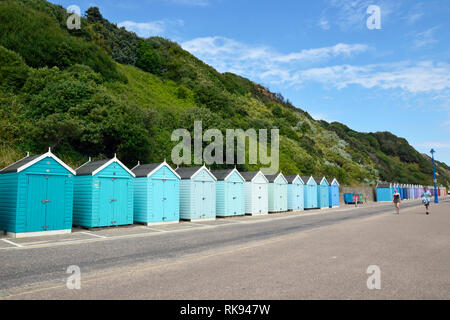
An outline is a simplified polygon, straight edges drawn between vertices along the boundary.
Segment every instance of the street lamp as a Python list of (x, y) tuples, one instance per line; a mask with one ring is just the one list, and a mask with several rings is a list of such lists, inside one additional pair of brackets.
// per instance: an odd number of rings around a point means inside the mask
[(432, 156), (433, 169), (434, 187), (434, 201), (435, 203), (439, 203), (438, 197), (437, 184), (435, 168), (434, 155), (434, 154), (436, 151), (432, 148), (430, 151), (430, 152)]

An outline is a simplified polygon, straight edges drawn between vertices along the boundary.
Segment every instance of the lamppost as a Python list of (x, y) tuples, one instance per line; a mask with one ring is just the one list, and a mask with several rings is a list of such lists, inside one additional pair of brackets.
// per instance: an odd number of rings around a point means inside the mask
[(430, 152), (432, 156), (433, 169), (434, 187), (434, 201), (435, 203), (439, 203), (438, 197), (437, 184), (435, 168), (434, 156), (435, 150), (432, 148)]

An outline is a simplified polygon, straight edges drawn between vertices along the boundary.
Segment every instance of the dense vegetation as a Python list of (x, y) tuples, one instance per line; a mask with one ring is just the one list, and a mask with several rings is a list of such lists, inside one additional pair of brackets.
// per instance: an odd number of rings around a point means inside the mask
[[(411, 147), (406, 140), (387, 132), (369, 133), (356, 132), (337, 122), (316, 121), (307, 113), (293, 106), (288, 100), (245, 78), (229, 73), (221, 74), (182, 49), (178, 44), (159, 37), (144, 39), (113, 24), (103, 18), (98, 8), (90, 8), (82, 19), (81, 30), (68, 30), (65, 25), (68, 16), (65, 9), (42, 0), (0, 1), (0, 4), (0, 120), (0, 168), (18, 159), (27, 151), (41, 153), (49, 146), (68, 163), (75, 167), (84, 162), (88, 156), (99, 158), (112, 156), (115, 152), (127, 165), (134, 165), (138, 160), (146, 162), (160, 161), (164, 158), (170, 159), (171, 151), (176, 142), (170, 140), (172, 130), (179, 128), (193, 129), (194, 120), (203, 120), (203, 129), (218, 128), (224, 133), (227, 128), (280, 129), (280, 169), (287, 174), (295, 173), (334, 176), (343, 184), (374, 184), (380, 180), (427, 184), (432, 184), (430, 161)], [(448, 185), (450, 168), (440, 162), (438, 166), (440, 183)], [(258, 165), (240, 165), (243, 170), (257, 169)]]

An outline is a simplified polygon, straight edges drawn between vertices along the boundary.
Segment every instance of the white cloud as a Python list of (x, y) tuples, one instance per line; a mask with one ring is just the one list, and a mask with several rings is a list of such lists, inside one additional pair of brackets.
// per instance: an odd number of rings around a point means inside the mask
[(221, 72), (232, 72), (253, 78), (263, 79), (274, 79), (278, 77), (288, 80), (293, 70), (310, 66), (311, 64), (321, 62), (340, 57), (348, 58), (354, 55), (369, 50), (368, 46), (360, 44), (339, 44), (329, 47), (301, 50), (302, 51), (285, 54), (280, 53), (267, 46), (260, 45), (254, 46), (250, 46), (232, 39), (217, 36), (213, 37), (198, 38), (182, 43), (182, 47), (214, 67)]
[(137, 22), (128, 20), (118, 23), (118, 27), (125, 27), (127, 30), (135, 32), (138, 35), (145, 38), (162, 35), (167, 32), (167, 25), (174, 25), (181, 26), (185, 23), (181, 20), (161, 20), (149, 22)]
[(437, 40), (433, 38), (434, 32), (438, 29), (438, 25), (434, 27), (430, 28), (423, 32), (421, 32), (416, 34), (416, 38), (414, 41), (414, 48), (421, 48), (432, 44), (437, 42)]
[(308, 49), (286, 54), (282, 54), (266, 46), (250, 46), (232, 39), (221, 37), (209, 37), (196, 39), (182, 43), (182, 47), (222, 72), (231, 72), (249, 77), (253, 80), (273, 84), (282, 84), (290, 86), (301, 86), (309, 82), (321, 83), (329, 87), (340, 89), (353, 85), (357, 85), (367, 88), (398, 89), (410, 93), (432, 93), (436, 96), (447, 97), (450, 90), (450, 65), (446, 63), (437, 63), (429, 60), (416, 62), (406, 61), (363, 65), (337, 64), (320, 67), (311, 67), (316, 63), (330, 62), (334, 59), (348, 58), (369, 51), (369, 47), (363, 44), (339, 44), (327, 47)]
[(321, 19), (319, 22), (319, 26), (321, 26), (320, 21), (327, 21), (328, 27), (336, 26), (342, 30), (357, 29), (361, 30), (366, 28), (366, 21), (369, 16), (366, 11), (370, 5), (376, 5), (380, 7), (381, 15), (381, 23), (382, 25), (393, 12), (398, 12), (399, 10), (400, 2), (385, 0), (379, 0), (375, 2), (371, 0), (328, 0), (328, 6), (323, 10)]
[(443, 90), (450, 90), (450, 65), (442, 63), (434, 63), (431, 61), (423, 61), (418, 63), (404, 62), (366, 65), (362, 66), (344, 65), (338, 65), (320, 68), (313, 68), (294, 72), (291, 79), (299, 84), (309, 81), (319, 82), (336, 88), (341, 89), (353, 84), (359, 85), (366, 88), (399, 89), (412, 93), (424, 93), (439, 92)]
[(318, 24), (321, 28), (325, 30), (329, 30), (330, 29), (330, 25), (328, 21), (324, 18), (321, 18)]

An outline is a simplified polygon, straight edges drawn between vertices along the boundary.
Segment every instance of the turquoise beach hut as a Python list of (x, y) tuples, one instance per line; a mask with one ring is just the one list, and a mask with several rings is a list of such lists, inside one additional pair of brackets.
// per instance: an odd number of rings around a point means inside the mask
[(73, 224), (76, 226), (88, 227), (92, 228), (133, 224), (133, 185), (135, 174), (114, 156), (115, 158), (95, 161), (90, 160), (76, 170), (77, 175), (75, 179), (74, 190), (74, 205)]
[(216, 183), (217, 179), (215, 177), (205, 165), (201, 167), (193, 167), (177, 168), (176, 171), (179, 175), (181, 179), (180, 184), (180, 219), (189, 221), (202, 220), (214, 220), (216, 217)]
[(287, 197), (288, 182), (282, 173), (271, 175), (266, 175), (267, 180), (269, 181), (268, 192), (268, 208), (269, 212), (282, 212), (287, 211), (288, 195)]
[(251, 172), (241, 172), (241, 174), (245, 180), (245, 212), (247, 215), (251, 215), (268, 214), (268, 186), (269, 182), (264, 174), (260, 171), (255, 171)]
[(327, 208), (329, 208), (329, 184), (325, 177), (317, 177), (313, 179), (316, 181), (317, 185), (317, 198), (318, 208), (322, 209)]
[(299, 175), (284, 176), (288, 182), (288, 210), (297, 211), (304, 209), (304, 184), (305, 184)]
[(178, 223), (180, 218), (179, 207), (179, 202), (180, 196), (179, 192), (180, 186), (180, 177), (165, 161), (160, 163), (146, 164), (139, 164), (131, 170), (136, 176), (134, 183), (134, 222), (141, 223), (148, 225), (172, 223)]
[(308, 176), (301, 176), (302, 180), (305, 182), (304, 203), (304, 208), (307, 209), (311, 209), (318, 208), (318, 189), (317, 184), (313, 177), (312, 176), (306, 177)]
[(215, 170), (211, 172), (217, 178), (216, 189), (216, 216), (225, 217), (245, 215), (245, 180), (237, 169), (228, 169), (224, 170)]
[(393, 193), (393, 188), (391, 183), (378, 183), (376, 187), (377, 199), (378, 202), (390, 202), (392, 201)]
[(331, 178), (327, 181), (331, 181), (329, 187), (329, 206), (333, 208), (334, 207), (339, 207), (339, 185), (338, 181), (335, 178), (331, 179)]
[(75, 171), (53, 154), (50, 149), (47, 153), (33, 156), (29, 155), (5, 168), (0, 171), (0, 230), (6, 231), (10, 236), (18, 238), (23, 237), (67, 233), (71, 233), (72, 225), (73, 186)]

